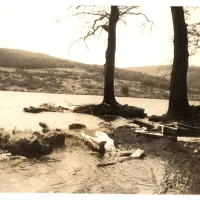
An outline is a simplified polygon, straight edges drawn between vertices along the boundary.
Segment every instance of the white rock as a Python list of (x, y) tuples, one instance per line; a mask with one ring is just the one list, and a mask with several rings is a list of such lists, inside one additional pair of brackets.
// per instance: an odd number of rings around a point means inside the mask
[(141, 158), (143, 155), (144, 157), (145, 151), (138, 148), (134, 153), (130, 155), (130, 158)]

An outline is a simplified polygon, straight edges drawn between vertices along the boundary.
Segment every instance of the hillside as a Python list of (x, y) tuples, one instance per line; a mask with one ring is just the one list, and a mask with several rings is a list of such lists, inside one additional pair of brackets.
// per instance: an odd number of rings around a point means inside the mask
[[(138, 67), (134, 67), (122, 68), (128, 70), (135, 72), (141, 72), (152, 76), (156, 76), (166, 78), (168, 81), (170, 78), (172, 67), (171, 65), (161, 65), (159, 66), (152, 66)], [(196, 88), (200, 87), (200, 78), (199, 80), (200, 72), (200, 67), (192, 66), (190, 66), (188, 70), (188, 86), (191, 88)]]
[[(11, 49), (6, 49), (0, 48), (0, 90), (23, 91), (56, 93), (77, 94), (103, 95), (104, 80), (103, 67), (99, 65), (95, 65), (85, 64), (64, 59), (54, 57), (39, 53), (35, 53), (26, 51)], [(167, 78), (159, 76), (155, 73), (157, 65), (155, 67), (143, 69), (142, 67), (137, 69), (142, 71), (134, 71), (133, 67), (131, 72), (129, 69), (116, 68), (115, 73), (115, 90), (116, 96), (125, 96), (147, 98), (160, 98), (167, 99), (169, 92), (169, 81)], [(192, 78), (189, 84), (189, 99), (196, 100), (200, 99), (200, 94), (199, 89), (200, 81), (193, 81)], [(191, 73), (191, 77), (195, 77), (195, 80), (198, 80), (198, 75), (194, 69), (190, 69)]]
[(172, 65), (162, 65), (158, 66), (144, 66), (136, 67), (132, 67), (122, 68), (124, 69), (137, 72), (141, 72), (149, 75), (155, 76), (164, 77), (168, 79), (170, 75), (172, 67), (170, 66)]
[[(3, 67), (12, 68), (29, 69), (33, 69), (52, 68), (64, 68), (62, 67), (72, 68), (78, 65), (85, 67), (89, 65), (72, 61), (65, 59), (63, 59), (44, 54), (21, 50), (16, 49), (12, 49), (0, 48), (0, 66)], [(95, 64), (90, 66), (95, 67)]]

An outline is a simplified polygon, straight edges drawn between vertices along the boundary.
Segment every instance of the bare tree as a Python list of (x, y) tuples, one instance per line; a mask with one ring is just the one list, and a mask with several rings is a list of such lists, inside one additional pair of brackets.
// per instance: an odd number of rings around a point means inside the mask
[(171, 11), (172, 15), (174, 32), (174, 55), (173, 66), (171, 75), (170, 90), (169, 103), (168, 114), (167, 112), (168, 117), (173, 119), (178, 117), (183, 118), (189, 118), (190, 115), (189, 106), (187, 95), (187, 82), (188, 60), (188, 56), (189, 58), (188, 49), (188, 48), (187, 26), (185, 22), (184, 13), (183, 7), (171, 7)]
[(118, 21), (126, 24), (125, 19), (124, 19), (126, 15), (131, 15), (142, 16), (145, 18), (145, 22), (141, 25), (145, 26), (149, 21), (152, 27), (153, 22), (148, 19), (147, 16), (140, 11), (138, 11), (139, 6), (111, 6), (109, 11), (108, 7), (104, 7), (90, 6), (91, 7), (85, 6), (77, 6), (72, 16), (92, 16), (92, 20), (87, 23), (89, 25), (87, 33), (82, 37), (75, 41), (76, 42), (83, 39), (87, 47), (86, 40), (91, 36), (93, 36), (98, 33), (101, 34), (103, 30), (108, 33), (107, 48), (105, 56), (106, 60), (104, 67), (104, 98), (102, 103), (107, 104), (111, 106), (114, 106), (118, 104), (115, 98), (114, 89), (114, 76), (115, 62), (116, 40), (116, 28)]
[(109, 19), (109, 25), (107, 30), (108, 32), (108, 44), (106, 52), (106, 58), (105, 69), (104, 74), (105, 72), (104, 85), (104, 96), (103, 103), (105, 103), (111, 105), (115, 105), (117, 102), (115, 98), (114, 89), (114, 76), (115, 60), (116, 42), (116, 26), (119, 19), (119, 14), (120, 16), (119, 10), (117, 6), (111, 6), (111, 11)]

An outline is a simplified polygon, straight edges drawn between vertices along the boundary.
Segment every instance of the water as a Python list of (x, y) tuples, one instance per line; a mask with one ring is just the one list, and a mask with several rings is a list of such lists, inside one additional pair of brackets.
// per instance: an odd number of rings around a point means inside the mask
[[(95, 166), (101, 162), (98, 157), (87, 152), (79, 151), (71, 151), (66, 147), (65, 149), (57, 150), (50, 155), (39, 160), (33, 159), (15, 159), (11, 160), (5, 159), (1, 159), (0, 172), (0, 192), (51, 192), (74, 193), (114, 193), (137, 194), (153, 194), (158, 187), (159, 183), (164, 173), (164, 165), (161, 160), (149, 158), (148, 157), (143, 160), (133, 160), (102, 168)], [(57, 127), (62, 128), (68, 128), (69, 123), (76, 122), (84, 123), (89, 128), (98, 128), (98, 123), (102, 121), (96, 117), (87, 115), (68, 113), (50, 113), (30, 114), (22, 112), (24, 107), (37, 106), (43, 103), (54, 103), (57, 105), (67, 106), (66, 101), (74, 104), (87, 103), (100, 103), (103, 97), (95, 96), (83, 96), (55, 94), (33, 93), (7, 92), (0, 92), (0, 126), (11, 129), (15, 127), (22, 129), (40, 129), (38, 123), (41, 121), (45, 122), (53, 128)], [(149, 115), (154, 114), (162, 114), (166, 112), (167, 108), (167, 101), (163, 100), (135, 99), (131, 98), (118, 98), (119, 103), (143, 107)]]
[(139, 194), (152, 194), (157, 188), (157, 184), (154, 179), (152, 172), (153, 169), (158, 175), (158, 171), (161, 175), (164, 171), (164, 167), (157, 161), (149, 159), (141, 160), (135, 160), (129, 161), (104, 168), (100, 168), (96, 166), (101, 161), (96, 157), (84, 152), (70, 152), (63, 151), (53, 153), (47, 161), (47, 159), (41, 160), (36, 160), (32, 159), (22, 160), (1, 161), (0, 170), (0, 192), (50, 192), (59, 193), (57, 192), (66, 193), (108, 193)]
[[(37, 124), (42, 121), (50, 124), (54, 128), (58, 127), (61, 128), (68, 128), (68, 124), (76, 122), (87, 124), (88, 128), (98, 128), (98, 123), (102, 121), (97, 117), (71, 113), (46, 113), (34, 114), (26, 113), (22, 112), (24, 107), (34, 106), (38, 106), (43, 103), (52, 103), (63, 106), (67, 107), (69, 105), (65, 102), (69, 102), (75, 105), (77, 104), (96, 103), (101, 103), (102, 99), (102, 96), (78, 95), (55, 94), (39, 93), (17, 92), (0, 91), (0, 127), (3, 127), (11, 129), (15, 127), (22, 129), (32, 129), (37, 130), (41, 128)], [(121, 97), (117, 99), (119, 103), (145, 108), (146, 112), (150, 115), (155, 114), (162, 114), (166, 112), (167, 108), (167, 101), (163, 100), (138, 99), (134, 98), (125, 98)]]

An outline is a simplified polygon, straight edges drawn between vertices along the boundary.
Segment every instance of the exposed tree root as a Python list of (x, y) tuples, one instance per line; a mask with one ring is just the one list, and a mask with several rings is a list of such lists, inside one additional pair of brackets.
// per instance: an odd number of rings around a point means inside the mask
[(97, 116), (110, 115), (114, 115), (121, 116), (127, 118), (131, 118), (135, 117), (142, 118), (146, 117), (146, 113), (143, 112), (145, 111), (144, 109), (132, 106), (116, 104), (115, 106), (111, 106), (107, 104), (100, 104), (98, 105), (92, 104), (88, 105), (77, 106), (73, 111), (73, 112), (77, 113), (81, 113), (94, 115)]

